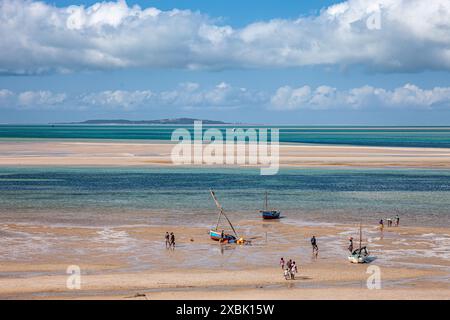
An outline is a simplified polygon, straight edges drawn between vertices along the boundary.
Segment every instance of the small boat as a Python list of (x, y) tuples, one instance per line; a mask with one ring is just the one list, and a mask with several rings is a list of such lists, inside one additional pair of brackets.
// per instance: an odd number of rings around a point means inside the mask
[(353, 251), (353, 252), (348, 258), (351, 263), (366, 263), (370, 262), (369, 258), (369, 254), (367, 250), (367, 247), (362, 247), (360, 248)]
[[(216, 226), (214, 229), (210, 229), (209, 234), (211, 239), (217, 241), (225, 241), (229, 243), (233, 242), (237, 242), (237, 238), (238, 239), (243, 241), (243, 239), (239, 239), (239, 237), (233, 226), (228, 218), (225, 213), (223, 208), (218, 201), (213, 190), (210, 190), (210, 193), (216, 205), (219, 210), (219, 213), (217, 221)], [(233, 234), (225, 233), (224, 230), (219, 230), (219, 226), (220, 222), (222, 216), (224, 216), (229, 224), (233, 232)]]
[(366, 263), (370, 262), (369, 255), (369, 253), (366, 246), (362, 247), (362, 227), (360, 223), (360, 227), (359, 234), (360, 232), (359, 239), (359, 248), (355, 250), (348, 256), (348, 260), (352, 263), (358, 264), (362, 263)]
[(224, 233), (222, 237), (222, 233), (211, 229), (210, 232), (210, 236), (212, 240), (219, 241), (222, 239), (229, 241), (237, 240), (236, 239), (236, 237), (232, 235)]
[(265, 209), (260, 211), (262, 218), (268, 220), (279, 219), (280, 217), (281, 212), (277, 210), (269, 210), (268, 207), (268, 194), (266, 191), (265, 196)]

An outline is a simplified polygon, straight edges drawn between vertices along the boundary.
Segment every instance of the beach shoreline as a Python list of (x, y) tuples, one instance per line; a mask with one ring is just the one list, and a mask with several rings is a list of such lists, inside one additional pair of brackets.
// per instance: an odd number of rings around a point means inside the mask
[[(82, 142), (73, 142), (61, 140), (44, 141), (1, 142), (0, 147), (0, 166), (97, 166), (121, 166), (128, 167), (177, 166), (172, 162), (171, 155), (172, 149), (176, 144), (169, 141), (163, 142), (159, 141), (113, 142), (98, 141)], [(279, 144), (279, 167), (284, 168), (296, 167), (313, 168), (346, 168), (350, 167), (359, 168), (425, 168), (450, 169), (450, 149), (442, 148), (390, 147), (350, 146), (342, 145)], [(219, 167), (239, 167), (239, 165), (208, 165), (204, 164), (192, 166)], [(247, 165), (240, 167), (260, 167), (257, 165)]]
[[(378, 228), (368, 225), (364, 226), (365, 242), (379, 259), (368, 265), (352, 265), (347, 261), (346, 242), (349, 235), (357, 235), (357, 226), (341, 224), (332, 225), (300, 226), (281, 223), (269, 224), (269, 230), (265, 221), (237, 221), (243, 236), (253, 233), (252, 246), (221, 245), (211, 240), (203, 227), (167, 226), (137, 226), (97, 227), (55, 226), (34, 223), (22, 224), (0, 224), (3, 242), (10, 236), (10, 242), (4, 244), (0, 250), (2, 261), (0, 268), (0, 299), (225, 299), (374, 299), (448, 299), (450, 291), (450, 265), (447, 259), (450, 231), (448, 227), (392, 227), (385, 230), (381, 239)], [(296, 281), (285, 280), (278, 264), (280, 256), (296, 259), (299, 267)], [(71, 265), (78, 265), (81, 271), (81, 290), (71, 290), (66, 287), (67, 278), (66, 269)], [(381, 269), (382, 290), (369, 290), (366, 286), (369, 266), (377, 266)], [(163, 234), (166, 230), (174, 231), (177, 236), (177, 245), (174, 251), (164, 248)], [(315, 234), (319, 241), (320, 251), (318, 259), (311, 257), (308, 240), (311, 234)], [(409, 250), (411, 255), (395, 257), (396, 250)], [(438, 250), (431, 249), (439, 242), (445, 247)], [(434, 257), (425, 259), (427, 252), (433, 252)], [(33, 244), (26, 239), (35, 239)]]

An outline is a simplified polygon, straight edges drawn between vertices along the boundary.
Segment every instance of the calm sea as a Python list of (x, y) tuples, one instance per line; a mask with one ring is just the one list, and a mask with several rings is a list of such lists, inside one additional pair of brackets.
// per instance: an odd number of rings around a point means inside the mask
[(216, 208), (207, 190), (213, 187), (222, 204), (233, 219), (259, 219), (258, 211), (263, 206), (264, 192), (269, 189), (269, 205), (283, 211), (287, 223), (299, 223), (303, 221), (345, 223), (360, 222), (377, 224), (378, 219), (400, 215), (403, 225), (450, 226), (450, 170), (413, 170), (405, 169), (385, 170), (377, 169), (365, 170), (283, 169), (276, 176), (260, 176), (257, 169), (142, 168), (2, 168), (0, 170), (0, 212), (2, 221), (27, 222), (32, 221), (83, 225), (176, 224), (210, 226), (216, 221)]
[[(274, 127), (280, 129), (280, 142), (293, 143), (335, 144), (378, 146), (435, 147), (450, 148), (450, 127), (310, 127), (288, 126), (254, 126), (258, 128), (270, 128)], [(93, 140), (97, 139), (128, 140), (170, 140), (173, 130), (180, 127), (168, 125), (164, 126), (127, 126), (111, 125), (107, 126), (85, 125), (0, 125), (0, 138), (17, 139), (84, 139)], [(205, 126), (204, 129), (213, 127), (218, 128), (225, 134), (225, 127), (215, 126)], [(183, 126), (187, 128), (192, 131), (192, 126)], [(252, 126), (242, 126), (242, 128), (248, 128)]]
[[(90, 225), (121, 224), (177, 224), (210, 225), (214, 223), (216, 211), (208, 192), (209, 188), (214, 188), (223, 205), (233, 218), (258, 219), (258, 210), (262, 207), (265, 189), (270, 191), (270, 205), (279, 209), (290, 219), (284, 221), (299, 223), (306, 221), (351, 223), (362, 220), (366, 223), (377, 223), (378, 219), (401, 215), (402, 223), (413, 225), (450, 225), (450, 170), (388, 169), (357, 170), (343, 169), (330, 170), (320, 169), (282, 169), (276, 176), (260, 176), (258, 170), (248, 169), (144, 168), (12, 168), (0, 167), (0, 216), (3, 221), (25, 222), (34, 221)], [(282, 126), (280, 130), (280, 142), (388, 146), (433, 147), (450, 148), (450, 127), (304, 127)], [(170, 140), (172, 131), (179, 126), (97, 126), (75, 125), (0, 125), (0, 139), (46, 139), (95, 140), (100, 139), (119, 140)], [(224, 131), (225, 127), (213, 126)]]

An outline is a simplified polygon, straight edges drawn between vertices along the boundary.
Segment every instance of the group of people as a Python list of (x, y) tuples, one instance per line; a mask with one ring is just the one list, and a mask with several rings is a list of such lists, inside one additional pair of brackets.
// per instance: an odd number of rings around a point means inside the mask
[(298, 269), (297, 267), (296, 262), (291, 259), (290, 259), (286, 262), (282, 256), (280, 260), (280, 265), (284, 273), (284, 276), (286, 280), (292, 279), (290, 280), (295, 280), (295, 274), (298, 273)]
[[(282, 271), (283, 269), (285, 279), (287, 280), (292, 279), (290, 280), (295, 280), (295, 274), (298, 273), (298, 268), (296, 262), (291, 259), (290, 259), (286, 262), (284, 258), (282, 256), (279, 263), (280, 264)], [(317, 240), (315, 236), (313, 235), (310, 241), (312, 246), (312, 249), (313, 257), (317, 258), (319, 249), (317, 244)]]
[[(394, 225), (394, 221), (395, 219), (395, 227), (398, 227), (399, 225), (400, 219), (399, 215), (396, 215), (394, 219), (391, 218), (387, 218), (386, 221), (387, 221), (387, 225), (388, 227), (392, 227)], [(380, 230), (382, 231), (384, 228), (384, 221), (382, 218), (379, 222)]]
[(165, 244), (167, 249), (174, 249), (175, 247), (175, 236), (173, 232), (172, 231), (169, 235), (169, 232), (166, 232), (165, 237)]

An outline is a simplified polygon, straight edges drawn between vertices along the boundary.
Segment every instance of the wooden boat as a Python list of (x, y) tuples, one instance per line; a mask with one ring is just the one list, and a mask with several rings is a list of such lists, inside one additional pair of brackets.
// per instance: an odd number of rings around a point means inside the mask
[(229, 241), (236, 240), (236, 237), (232, 235), (224, 233), (222, 237), (222, 232), (216, 231), (212, 229), (210, 231), (210, 236), (212, 240), (219, 241), (222, 239)]
[(352, 263), (358, 264), (361, 263), (366, 263), (370, 262), (369, 255), (369, 253), (366, 246), (362, 247), (362, 226), (360, 223), (360, 227), (359, 234), (360, 232), (359, 239), (359, 248), (355, 250), (348, 256), (348, 260)]
[[(219, 213), (216, 225), (216, 227), (212, 229), (210, 229), (209, 233), (212, 240), (218, 241), (222, 241), (233, 242), (237, 240), (239, 238), (231, 222), (226, 215), (223, 208), (218, 201), (213, 190), (210, 190), (210, 193), (216, 205), (219, 210)], [(227, 233), (223, 231), (225, 230), (219, 230), (219, 226), (221, 219), (222, 215), (226, 219), (230, 226), (233, 232), (233, 234)]]
[(280, 217), (281, 212), (277, 210), (269, 210), (268, 207), (268, 194), (266, 191), (265, 196), (265, 209), (260, 211), (262, 218), (268, 220), (279, 219)]

